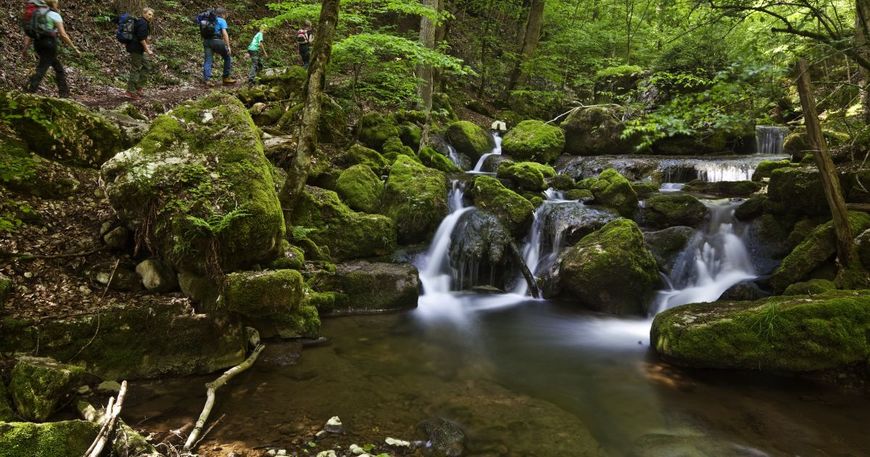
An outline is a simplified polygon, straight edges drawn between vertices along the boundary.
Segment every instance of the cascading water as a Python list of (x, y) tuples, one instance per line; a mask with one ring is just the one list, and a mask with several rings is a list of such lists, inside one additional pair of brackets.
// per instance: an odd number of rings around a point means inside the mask
[(448, 152), (448, 157), (456, 166), (461, 168), (462, 166), (461, 162), (462, 162), (458, 152), (453, 146), (448, 144), (447, 146)]
[(491, 152), (482, 155), (471, 171), (473, 173), (482, 173), (487, 160), (493, 156), (502, 154), (502, 138), (497, 132), (493, 132), (492, 135), (495, 146)]
[(674, 268), (668, 277), (671, 289), (659, 292), (652, 310), (654, 314), (682, 304), (716, 301), (727, 289), (736, 284), (756, 277), (753, 265), (746, 247), (738, 234), (738, 225), (733, 213), (739, 202), (727, 200), (704, 201), (710, 212), (710, 220), (703, 228), (697, 231), (678, 258)]
[(760, 125), (756, 127), (756, 146), (758, 154), (782, 154), (784, 140), (788, 132), (788, 128), (780, 126), (762, 126)]
[(417, 266), (421, 282), (423, 286), (425, 296), (441, 294), (448, 294), (451, 290), (452, 275), (449, 269), (449, 251), (452, 233), (463, 214), (471, 210), (471, 207), (464, 207), (462, 200), (464, 195), (460, 182), (454, 179), (449, 197), (450, 213), (439, 225), (432, 243), (425, 256), (419, 259)]

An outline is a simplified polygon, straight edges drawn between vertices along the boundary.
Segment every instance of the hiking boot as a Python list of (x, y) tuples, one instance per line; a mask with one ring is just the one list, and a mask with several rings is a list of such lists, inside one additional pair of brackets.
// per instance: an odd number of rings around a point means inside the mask
[(237, 80), (232, 78), (233, 77), (224, 77), (222, 81), (224, 85), (233, 85), (237, 84), (238, 81)]
[(132, 100), (140, 100), (141, 98), (140, 94), (135, 92), (126, 91), (125, 94), (126, 97)]

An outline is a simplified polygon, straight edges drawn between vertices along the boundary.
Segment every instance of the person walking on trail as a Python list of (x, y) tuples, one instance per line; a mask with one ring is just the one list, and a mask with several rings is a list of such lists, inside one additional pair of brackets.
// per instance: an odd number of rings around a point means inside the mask
[(261, 26), (258, 33), (253, 38), (247, 50), (251, 60), (251, 67), (248, 74), (248, 85), (254, 85), (257, 74), (263, 69), (263, 64), (261, 58), (268, 58), (263, 42), (264, 34), (266, 30), (265, 26)]
[(213, 21), (214, 25), (210, 37), (203, 36), (204, 40), (203, 44), (204, 46), (205, 59), (203, 71), (203, 80), (206, 85), (210, 85), (212, 73), (213, 57), (215, 53), (223, 58), (223, 68), (222, 81), (224, 85), (232, 85), (238, 82), (230, 76), (232, 72), (231, 44), (228, 32), (228, 25), (226, 19), (229, 16), (227, 10), (223, 8), (217, 8), (212, 13), (214, 16)]
[(136, 100), (140, 99), (143, 94), (143, 86), (147, 75), (153, 71), (153, 63), (145, 56), (155, 56), (149, 40), (151, 29), (151, 22), (153, 21), (155, 13), (152, 8), (144, 8), (142, 14), (142, 18), (131, 18), (127, 20), (133, 20), (131, 39), (125, 43), (126, 50), (130, 55), (130, 73), (128, 79), (126, 95), (130, 98)]
[(297, 31), (296, 40), (298, 49), (302, 62), (303, 67), (307, 69), (310, 61), (310, 50), (313, 39), (312, 25), (310, 21), (305, 21), (304, 27)]
[(24, 47), (22, 53), (26, 58), (31, 42), (39, 59), (35, 72), (29, 80), (26, 91), (30, 93), (36, 93), (49, 67), (54, 69), (60, 97), (65, 98), (69, 97), (70, 93), (65, 70), (62, 64), (58, 58), (59, 38), (71, 48), (77, 55), (82, 56), (80, 52), (66, 32), (60, 10), (59, 0), (32, 0), (25, 14), (30, 16), (24, 18), (23, 23), (25, 34)]

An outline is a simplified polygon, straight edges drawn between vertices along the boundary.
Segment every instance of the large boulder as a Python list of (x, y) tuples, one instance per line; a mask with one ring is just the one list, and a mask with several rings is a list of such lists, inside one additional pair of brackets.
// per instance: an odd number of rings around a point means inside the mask
[(561, 154), (565, 144), (565, 137), (563, 131), (558, 127), (535, 120), (527, 120), (519, 123), (505, 135), (502, 145), (504, 154), (521, 161), (533, 161), (543, 163), (552, 163)]
[[(808, 279), (811, 274), (831, 260), (836, 253), (836, 239), (832, 220), (815, 228), (782, 262), (770, 278), (770, 284), (777, 293), (784, 291), (789, 285)], [(863, 212), (849, 212), (848, 218), (851, 231), (859, 234), (870, 227), (870, 215)]]
[(14, 92), (0, 92), (0, 123), (11, 127), (26, 144), (30, 150), (46, 158), (72, 165), (98, 167), (124, 147), (124, 135), (116, 125), (99, 115), (91, 112), (83, 106), (73, 101)]
[(0, 321), (0, 352), (7, 353), (37, 351), (41, 354), (83, 366), (88, 372), (106, 379), (130, 379), (210, 373), (239, 363), (244, 360), (246, 339), (242, 326), (224, 319), (195, 313), (189, 304), (181, 300), (170, 304), (150, 305), (107, 305), (100, 314), (81, 315), (54, 319), (33, 320), (9, 319)]
[[(795, 162), (801, 162), (807, 155), (811, 155), (812, 148), (809, 143), (809, 139), (805, 128), (791, 133), (784, 138), (783, 145), (783, 153), (791, 156), (791, 160)], [(826, 142), (829, 147), (836, 147), (848, 142), (849, 138), (848, 134), (827, 129), (824, 129), (822, 132)]]
[(400, 131), (394, 120), (391, 116), (385, 115), (378, 113), (368, 113), (361, 118), (357, 126), (357, 136), (360, 142), (368, 147), (376, 150), (380, 150), (388, 139), (400, 136)]
[(337, 193), (313, 186), (306, 186), (305, 190), (296, 205), (289, 221), (293, 226), (304, 227), (311, 232), (306, 236), (319, 246), (328, 247), (332, 257), (339, 260), (346, 260), (384, 255), (388, 254), (396, 248), (396, 229), (392, 220), (382, 215), (359, 213), (352, 210), (341, 201)]
[(72, 195), (79, 186), (79, 181), (71, 168), (52, 161), (30, 152), (26, 144), (6, 126), (0, 125), (0, 186), (23, 194), (52, 199), (66, 198)]
[(804, 296), (779, 296), (752, 302), (721, 302), (685, 305), (662, 312), (656, 316), (651, 331), (651, 346), (665, 359), (676, 364), (695, 367), (755, 370), (782, 372), (810, 372), (843, 368), (853, 365), (866, 365), (870, 357), (870, 343), (865, 336), (870, 324), (870, 291), (860, 291), (837, 291), (811, 298)]
[(453, 280), (454, 288), (467, 290), (479, 286), (488, 286), (506, 290), (512, 281), (517, 278), (519, 255), (514, 249), (512, 236), (496, 216), (483, 211), (471, 211), (464, 214), (455, 226), (451, 239), (449, 260), (452, 271), (457, 272)]
[(752, 181), (719, 181), (713, 182), (698, 180), (693, 180), (684, 186), (683, 191), (723, 197), (748, 197), (757, 192), (764, 186), (760, 183)]
[(391, 168), (383, 193), (381, 212), (395, 222), (400, 244), (408, 244), (428, 241), (448, 212), (447, 191), (447, 181), (445, 175), (440, 171), (426, 167), (407, 156), (401, 154)]
[(377, 151), (364, 146), (360, 144), (354, 144), (349, 148), (345, 154), (345, 159), (352, 164), (357, 164), (369, 166), (374, 173), (380, 176), (387, 172), (390, 168), (391, 162), (384, 157)]
[(796, 167), (799, 164), (794, 164), (788, 158), (776, 161), (772, 160), (766, 160), (759, 162), (752, 176), (752, 181), (758, 182), (771, 177), (772, 172), (777, 169), (782, 168)]
[(46, 423), (16, 422), (0, 422), (0, 447), (3, 457), (80, 457), (84, 455), (99, 432), (100, 425), (90, 421), (74, 420)]
[(273, 170), (264, 155), (259, 133), (243, 105), (232, 95), (217, 93), (200, 100), (184, 104), (155, 120), (150, 131), (138, 145), (119, 154), (103, 165), (102, 176), (109, 200), (121, 219), (131, 228), (141, 233), (148, 246), (177, 270), (202, 274), (213, 273), (217, 266), (223, 271), (233, 271), (276, 258), (284, 232), (284, 221), (273, 178)]
[(468, 121), (457, 121), (448, 126), (445, 133), (447, 140), (459, 153), (464, 154), (476, 161), (484, 154), (491, 152), (494, 146), (494, 142), (492, 138), (484, 129), (473, 123)]
[(345, 202), (354, 210), (372, 213), (376, 212), (378, 208), (383, 190), (383, 183), (368, 165), (358, 164), (344, 170), (340, 173), (336, 183), (336, 190)]
[(830, 212), (820, 178), (817, 169), (805, 167), (798, 168), (785, 167), (775, 169), (771, 172), (770, 181), (768, 187), (768, 201), (774, 205), (773, 209), (778, 212), (811, 216), (825, 216), (830, 217)]
[(474, 180), (471, 193), (474, 199), (474, 203), (478, 208), (489, 212), (496, 216), (514, 236), (523, 236), (530, 227), (535, 207), (525, 198), (504, 186), (498, 179), (487, 176), (479, 176)]
[(687, 226), (696, 227), (703, 222), (707, 214), (707, 207), (696, 198), (690, 195), (682, 194), (659, 194), (646, 199), (639, 211), (638, 222), (643, 226), (660, 229), (675, 226)]
[(659, 231), (644, 232), (644, 240), (646, 245), (655, 258), (660, 270), (668, 272), (672, 270), (678, 257), (696, 232), (696, 228), (685, 226), (672, 226)]
[(642, 233), (633, 221), (625, 219), (618, 219), (609, 223), (598, 231), (586, 236), (564, 254), (560, 262), (558, 282), (564, 298), (585, 308), (616, 314), (643, 314), (655, 288), (659, 283), (658, 271), (655, 259), (646, 247)]
[(638, 202), (637, 195), (629, 181), (613, 168), (604, 170), (597, 178), (588, 178), (581, 181), (577, 184), (577, 188), (590, 190), (593, 194), (595, 203), (610, 207), (616, 209), (622, 216), (627, 217), (632, 216), (637, 208)]
[(13, 368), (9, 389), (16, 409), (21, 417), (28, 420), (42, 422), (48, 419), (75, 388), (84, 381), (85, 371), (77, 366), (61, 364), (51, 358), (27, 357), (21, 357)]
[(327, 314), (336, 314), (352, 312), (364, 312), (411, 309), (416, 307), (419, 294), (419, 280), (417, 270), (412, 265), (402, 264), (380, 263), (364, 261), (353, 261), (337, 265), (334, 273), (322, 272), (313, 277), (310, 284), (317, 292), (330, 294), (330, 300), (320, 300), (320, 312)]
[(552, 167), (535, 162), (508, 162), (506, 161), (499, 164), (497, 174), (498, 178), (507, 180), (517, 189), (525, 191), (538, 192), (546, 190), (548, 186), (547, 180), (556, 177), (556, 172)]
[(424, 146), (419, 153), (420, 160), (425, 166), (439, 170), (445, 173), (455, 173), (463, 171), (445, 155), (428, 146)]
[(623, 114), (619, 108), (611, 107), (596, 106), (579, 108), (566, 118), (561, 125), (565, 132), (565, 152), (572, 155), (598, 155), (627, 154), (635, 152), (638, 143), (632, 139), (623, 139), (622, 134), (625, 128)]
[(226, 276), (222, 295), (216, 306), (222, 311), (229, 312), (241, 317), (243, 323), (258, 329), (262, 337), (280, 336), (284, 338), (315, 335), (319, 329), (320, 323), (316, 310), (303, 304), (303, 277), (297, 270), (268, 270), (256, 272), (236, 272)]

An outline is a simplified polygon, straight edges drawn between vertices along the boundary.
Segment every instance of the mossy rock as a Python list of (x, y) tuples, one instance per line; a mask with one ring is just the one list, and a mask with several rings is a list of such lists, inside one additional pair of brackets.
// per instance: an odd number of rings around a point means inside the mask
[(398, 231), (398, 239), (401, 244), (424, 242), (429, 240), (448, 211), (447, 192), (447, 180), (442, 172), (423, 166), (407, 156), (401, 154), (392, 167), (384, 189), (381, 213), (393, 220)]
[(464, 154), (476, 162), (482, 155), (491, 152), (494, 147), (494, 142), (491, 136), (481, 127), (469, 121), (458, 121), (449, 125), (446, 130), (445, 135), (447, 140), (459, 153)]
[(403, 144), (401, 140), (398, 136), (394, 136), (385, 141), (382, 147), (383, 156), (391, 163), (395, 162), (400, 156), (405, 156), (421, 164), (420, 160), (417, 156), (413, 149)]
[(773, 171), (777, 169), (798, 166), (797, 164), (793, 164), (789, 159), (785, 159), (777, 161), (768, 161), (770, 160), (761, 161), (756, 167), (751, 179), (756, 182), (761, 181), (765, 178), (770, 178)]
[(565, 146), (565, 135), (560, 128), (538, 120), (525, 120), (517, 125), (505, 135), (502, 145), (504, 154), (521, 161), (534, 161), (542, 163), (552, 163), (562, 152)]
[(439, 170), (445, 173), (457, 173), (463, 171), (446, 156), (440, 153), (431, 147), (426, 146), (421, 149), (419, 155), (419, 159), (425, 166)]
[[(399, 136), (403, 144), (415, 150), (420, 146), (422, 135), (422, 129), (416, 124), (412, 122), (406, 121), (399, 124)], [(425, 116), (423, 120), (425, 123)]]
[(597, 178), (588, 178), (581, 181), (577, 184), (577, 188), (590, 190), (594, 196), (594, 202), (606, 206), (616, 209), (619, 213), (625, 217), (631, 217), (637, 208), (638, 201), (636, 193), (628, 180), (613, 168), (605, 169)]
[(558, 190), (563, 191), (568, 191), (573, 189), (576, 184), (574, 178), (566, 174), (558, 173), (553, 178), (551, 181), (552, 187)]
[(245, 317), (256, 318), (291, 312), (298, 309), (303, 299), (303, 280), (301, 274), (295, 270), (267, 270), (252, 272), (247, 271), (228, 274), (224, 280), (223, 294), (217, 305), (221, 311), (233, 313)]
[(498, 179), (488, 176), (479, 176), (474, 180), (472, 191), (475, 206), (496, 216), (513, 235), (519, 237), (524, 235), (528, 230), (531, 224), (534, 211), (533, 204), (517, 193), (504, 186)]
[(760, 183), (752, 181), (724, 181), (710, 182), (698, 180), (693, 180), (685, 185), (683, 191), (723, 197), (748, 197), (757, 192), (764, 186)]
[(328, 247), (332, 258), (339, 260), (347, 260), (386, 255), (392, 252), (396, 247), (396, 228), (392, 220), (385, 216), (355, 212), (342, 202), (336, 192), (307, 185), (292, 214), (288, 219), (295, 226), (305, 227), (314, 230), (307, 235), (316, 245)]
[[(783, 142), (783, 153), (789, 155), (793, 162), (800, 162), (807, 157), (812, 157), (812, 147), (810, 146), (808, 136), (804, 128), (803, 130), (794, 132), (786, 136)], [(828, 147), (830, 148), (839, 146), (848, 142), (850, 138), (848, 134), (828, 129), (823, 129), (822, 132)]]
[(355, 165), (341, 172), (336, 183), (336, 190), (342, 198), (352, 209), (369, 213), (376, 213), (379, 206), (384, 187), (383, 183), (368, 165)]
[(655, 183), (651, 182), (643, 181), (638, 181), (630, 183), (633, 189), (634, 189), (639, 199), (645, 199), (659, 192), (660, 186)]
[(566, 118), (561, 125), (565, 133), (565, 153), (582, 156), (612, 154), (627, 154), (635, 152), (639, 142), (632, 138), (623, 140), (622, 135), (625, 128), (621, 108), (596, 106), (580, 108), (576, 110)]
[(12, 400), (19, 415), (25, 419), (38, 422), (46, 421), (56, 410), (64, 400), (78, 384), (84, 381), (85, 372), (81, 367), (62, 364), (50, 358), (30, 357), (20, 357), (13, 370), (9, 387)]
[(658, 269), (655, 258), (645, 246), (643, 235), (635, 223), (627, 219), (617, 219), (609, 223), (599, 230), (583, 238), (574, 246), (567, 250), (560, 261), (558, 281), (562, 291), (562, 297), (584, 308), (615, 314), (628, 314), (639, 315), (643, 314), (655, 288), (659, 283)]
[(132, 229), (145, 231), (144, 236), (157, 255), (166, 260), (178, 271), (188, 271), (199, 274), (213, 274), (216, 267), (225, 272), (242, 269), (261, 262), (268, 262), (277, 256), (284, 233), (284, 220), (274, 182), (272, 166), (265, 157), (259, 132), (242, 104), (232, 95), (215, 93), (197, 101), (184, 104), (155, 120), (150, 131), (138, 145), (115, 156), (101, 168), (109, 200), (121, 219)]
[(99, 424), (87, 421), (75, 420), (46, 423), (41, 424), (26, 422), (0, 422), (0, 447), (3, 457), (80, 457), (85, 454), (96, 437), (100, 428)]
[(249, 105), (257, 101), (302, 100), (304, 95), (304, 87), (307, 80), (307, 71), (301, 66), (294, 65), (294, 66), (272, 69), (268, 69), (259, 76), (259, 85), (249, 89), (244, 89), (239, 92), (239, 97), (244, 103)]
[(416, 268), (406, 264), (396, 264), (361, 261), (353, 261), (336, 265), (334, 273), (323, 272), (316, 275), (310, 282), (311, 287), (319, 292), (315, 300), (321, 312), (328, 314), (338, 314), (351, 312), (368, 311), (402, 310), (416, 308), (418, 299), (420, 285)]
[(44, 158), (36, 154), (29, 152), (25, 143), (13, 133), (5, 131), (5, 127), (0, 124), (0, 185), (6, 188), (22, 194), (52, 199), (66, 198), (73, 194), (79, 186), (79, 182), (70, 168)]
[(5, 381), (0, 377), (0, 422), (13, 420), (15, 414), (10, 403), (10, 398), (6, 388)]
[(304, 251), (301, 247), (292, 245), (286, 240), (282, 240), (281, 254), (277, 259), (271, 263), (270, 268), (279, 270), (284, 269), (301, 270), (304, 268), (305, 260), (305, 256)]
[(364, 146), (360, 144), (353, 144), (348, 150), (346, 154), (348, 160), (353, 164), (368, 165), (372, 171), (379, 175), (383, 175), (389, 170), (391, 162), (389, 161), (378, 152), (375, 150)]
[(707, 207), (696, 198), (690, 195), (680, 194), (659, 194), (648, 198), (643, 206), (639, 211), (639, 221), (642, 225), (660, 229), (675, 226), (687, 226), (696, 227), (704, 221), (708, 212)]
[(566, 192), (565, 198), (569, 200), (577, 200), (583, 202), (590, 202), (595, 199), (594, 195), (591, 190), (587, 189), (573, 189)]
[(556, 177), (556, 172), (552, 167), (534, 162), (502, 162), (498, 168), (497, 174), (498, 178), (505, 179), (514, 185), (516, 189), (535, 192), (546, 190), (548, 187), (547, 180)]
[(357, 137), (359, 141), (368, 147), (377, 150), (381, 150), (385, 142), (389, 139), (400, 135), (400, 131), (392, 117), (378, 113), (368, 113), (361, 118), (357, 127)]
[[(775, 292), (780, 293), (790, 285), (804, 280), (815, 270), (830, 260), (836, 253), (836, 241), (832, 220), (817, 227), (785, 258), (770, 278), (770, 283)], [(870, 215), (862, 212), (849, 212), (848, 216), (849, 224), (852, 233), (860, 233), (870, 228)]]
[(798, 215), (821, 216), (830, 217), (830, 212), (818, 170), (806, 167), (798, 168), (779, 168), (772, 171), (770, 181), (768, 185), (768, 197), (770, 202), (778, 205), (779, 212), (783, 212)]
[(805, 282), (794, 283), (788, 286), (783, 293), (783, 295), (791, 296), (796, 295), (821, 295), (837, 288), (833, 281), (822, 279), (813, 279)]
[(857, 235), (855, 240), (857, 247), (857, 252), (860, 260), (862, 264), (866, 270), (870, 271), (870, 229), (862, 231)]
[(46, 158), (70, 165), (90, 167), (98, 167), (124, 147), (124, 135), (118, 126), (99, 115), (91, 112), (82, 105), (72, 101), (15, 92), (0, 92), (0, 122), (12, 128), (27, 145), (29, 150)]
[(661, 230), (643, 233), (645, 244), (653, 255), (661, 271), (672, 271), (674, 265), (679, 255), (683, 251), (690, 240), (696, 232), (696, 228), (685, 226), (674, 226)]
[(741, 221), (748, 221), (756, 218), (760, 216), (764, 213), (764, 204), (766, 200), (765, 196), (757, 195), (759, 196), (754, 196), (746, 200), (737, 207), (734, 212), (734, 216)]
[(870, 355), (870, 344), (866, 337), (870, 324), (870, 291), (839, 291), (809, 298), (805, 296), (788, 296), (774, 297), (752, 302), (724, 302), (693, 304), (677, 307), (658, 314), (653, 323), (651, 333), (651, 346), (665, 359), (675, 364), (694, 367), (755, 370), (792, 373), (813, 372), (846, 368), (852, 365), (865, 365)]

